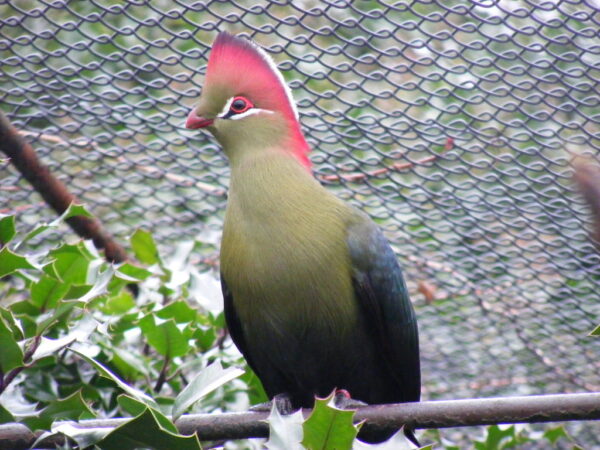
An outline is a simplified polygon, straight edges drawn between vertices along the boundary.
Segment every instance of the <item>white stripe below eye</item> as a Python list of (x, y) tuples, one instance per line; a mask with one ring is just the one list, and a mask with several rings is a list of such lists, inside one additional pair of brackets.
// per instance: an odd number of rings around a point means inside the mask
[(235, 97), (232, 97), (226, 102), (224, 107), (221, 112), (216, 116), (219, 118), (221, 118), (225, 116), (229, 111), (232, 103)]
[(272, 115), (273, 111), (257, 108), (252, 108), (240, 114), (235, 114), (228, 119), (232, 120), (237, 120), (242, 119), (249, 116), (260, 113), (268, 113)]

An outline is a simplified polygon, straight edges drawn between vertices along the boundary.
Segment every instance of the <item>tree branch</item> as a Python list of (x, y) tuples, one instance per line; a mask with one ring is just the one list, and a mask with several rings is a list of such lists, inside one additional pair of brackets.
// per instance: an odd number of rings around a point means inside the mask
[[(375, 437), (399, 429), (404, 423), (417, 429), (428, 428), (442, 428), (489, 425), (494, 424), (556, 422), (579, 420), (600, 420), (600, 392), (587, 393), (458, 400), (383, 405), (372, 405), (359, 408), (355, 416), (355, 422), (365, 421), (362, 430), (366, 436)], [(197, 432), (201, 440), (207, 441), (264, 437), (268, 436), (267, 412), (246, 412), (242, 413), (208, 414), (192, 414), (183, 416), (175, 423), (182, 434), (190, 435)], [(41, 433), (34, 434), (23, 425), (13, 423), (0, 425), (0, 449), (22, 449), (29, 448)], [(85, 420), (69, 423), (81, 429), (98, 428), (113, 428), (123, 424), (130, 419), (105, 419), (101, 420)], [(52, 436), (37, 444), (37, 448), (52, 448), (65, 440), (60, 436)], [(311, 410), (303, 410), (305, 418)]]
[[(52, 208), (60, 215), (67, 210), (70, 204), (78, 202), (76, 198), (61, 181), (51, 174), (47, 167), (41, 163), (34, 150), (19, 134), (4, 115), (0, 111), (0, 151), (4, 152), (10, 159), (12, 163), (23, 176)], [(92, 240), (97, 249), (104, 250), (106, 259), (111, 262), (122, 262), (128, 259), (125, 251), (102, 227), (98, 219), (82, 216), (74, 216), (66, 220), (74, 231), (83, 238)]]

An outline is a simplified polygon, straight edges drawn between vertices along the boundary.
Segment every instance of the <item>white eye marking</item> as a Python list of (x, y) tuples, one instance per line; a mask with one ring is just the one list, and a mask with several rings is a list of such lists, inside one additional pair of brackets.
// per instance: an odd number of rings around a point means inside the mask
[(221, 112), (216, 116), (219, 118), (221, 118), (225, 116), (229, 111), (232, 103), (235, 97), (231, 97), (226, 103), (224, 107)]
[(255, 114), (262, 113), (267, 113), (271, 114), (274, 112), (269, 110), (257, 108), (253, 108), (248, 110), (243, 113), (233, 115), (233, 116), (229, 117), (230, 120), (238, 120)]

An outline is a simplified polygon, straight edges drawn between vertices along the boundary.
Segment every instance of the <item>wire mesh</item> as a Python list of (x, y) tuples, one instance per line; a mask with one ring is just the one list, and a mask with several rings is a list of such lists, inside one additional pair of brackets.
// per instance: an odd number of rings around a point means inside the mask
[[(149, 228), (167, 248), (183, 236), (204, 238), (221, 227), (228, 179), (227, 161), (209, 135), (183, 129), (185, 116), (200, 94), (210, 44), (220, 29), (250, 36), (272, 53), (296, 97), (305, 133), (314, 150), (311, 157), (316, 175), (339, 195), (368, 212), (383, 227), (405, 269), (420, 321), (425, 395), (428, 399), (598, 390), (598, 342), (586, 336), (599, 321), (600, 259), (587, 238), (588, 212), (572, 185), (569, 161), (572, 153), (600, 154), (600, 2), (592, 0), (436, 1), (387, 2), (383, 1), (207, 1), (0, 1), (1, 107), (51, 168), (121, 241), (137, 227)], [(0, 166), (0, 211), (19, 213), (21, 222), (30, 224), (51, 213), (5, 160)], [(199, 264), (215, 260), (213, 254), (198, 257)], [(584, 439), (597, 443), (591, 431)]]

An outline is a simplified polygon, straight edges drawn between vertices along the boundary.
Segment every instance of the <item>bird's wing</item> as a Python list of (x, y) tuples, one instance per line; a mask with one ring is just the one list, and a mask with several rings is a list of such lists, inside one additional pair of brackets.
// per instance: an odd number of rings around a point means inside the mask
[(348, 243), (353, 271), (353, 282), (355, 294), (363, 312), (369, 332), (374, 336), (392, 376), (396, 379), (403, 401), (418, 401), (420, 397), (420, 364), (417, 322), (400, 266), (392, 249), (380, 230), (370, 219), (360, 214), (357, 220), (348, 227)]

